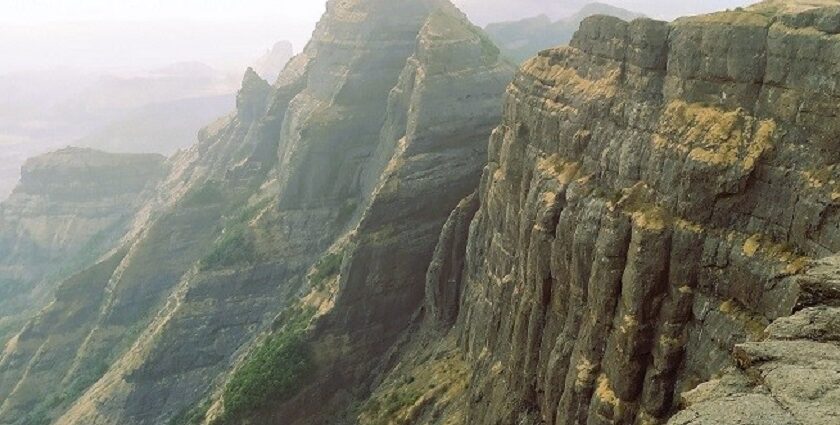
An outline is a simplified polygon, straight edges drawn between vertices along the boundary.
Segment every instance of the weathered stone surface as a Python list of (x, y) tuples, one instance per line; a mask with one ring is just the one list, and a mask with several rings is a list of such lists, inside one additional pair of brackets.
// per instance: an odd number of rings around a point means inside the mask
[(414, 43), (415, 47), (389, 97), (385, 123), (369, 169), (364, 177), (363, 186), (370, 188), (361, 220), (347, 240), (340, 243), (344, 258), (334, 295), (334, 301), (315, 322), (311, 342), (317, 354), (318, 372), (297, 396), (258, 415), (257, 423), (323, 424), (353, 413), (350, 408), (353, 402), (368, 395), (369, 387), (387, 352), (409, 326), (413, 315), (423, 304), (426, 271), (433, 257), (439, 234), (451, 212), (461, 200), (475, 190), (486, 156), (486, 139), (500, 118), (498, 103), (513, 73), (512, 67), (500, 59), (498, 51), (480, 30), (467, 21), (466, 17), (449, 4), (439, 4), (440, 8), (430, 7)]
[[(319, 313), (307, 338), (318, 354), (317, 370), (297, 397), (266, 411), (246, 412), (255, 422), (315, 423), (342, 415), (352, 401), (365, 396), (377, 366), (423, 304), (425, 275), (441, 230), (453, 207), (476, 188), (486, 156), (486, 139), (500, 118), (499, 101), (514, 72), (486, 37), (446, 0), (356, 0), (331, 2), (310, 43), (271, 86), (249, 70), (244, 79), (236, 113), (203, 130), (200, 143), (170, 160), (172, 171), (159, 186), (151, 203), (137, 215), (99, 299), (92, 296), (72, 338), (60, 338), (53, 323), (35, 320), (0, 360), (0, 383), (14, 389), (0, 412), (0, 423), (16, 424), (22, 412), (33, 411), (58, 424), (160, 424), (204, 401), (212, 403), (207, 422), (224, 409), (223, 390), (227, 380), (261, 336), (281, 328), (291, 305), (315, 304)], [(310, 281), (327, 252), (344, 259), (340, 277), (329, 275), (320, 282)], [(55, 392), (43, 382), (81, 383), (78, 392), (51, 402)], [(41, 315), (55, 317), (71, 314), (69, 305), (58, 301)], [(55, 367), (35, 370), (39, 357), (50, 358)], [(93, 288), (101, 281), (82, 277)]]
[(453, 325), (458, 316), (461, 297), (461, 283), (464, 264), (463, 254), (465, 250), (469, 234), (469, 226), (479, 207), (477, 194), (472, 194), (460, 202), (450, 215), (443, 229), (427, 273), (425, 291), (426, 301), (424, 307), (429, 320), (445, 327)]
[[(822, 306), (806, 308), (789, 317), (780, 318), (768, 327), (766, 340), (738, 344), (732, 353), (738, 367), (726, 371), (722, 377), (703, 384), (682, 396), (682, 410), (669, 421), (668, 425), (739, 424), (833, 424), (840, 420), (840, 308)], [(835, 256), (807, 274), (809, 279), (820, 279), (829, 274), (829, 264), (834, 264), (834, 274), (838, 270)], [(834, 300), (824, 299), (828, 303)]]
[[(464, 424), (596, 424), (665, 423), (673, 414), (679, 394), (736, 365), (731, 353), (734, 347), (794, 368), (810, 355), (831, 372), (833, 344), (819, 340), (832, 337), (836, 268), (802, 275), (811, 260), (840, 250), (837, 211), (839, 177), (835, 168), (837, 122), (830, 97), (836, 65), (831, 52), (836, 42), (829, 28), (835, 8), (819, 9), (801, 2), (796, 5), (763, 4), (755, 8), (683, 19), (670, 24), (643, 19), (626, 23), (614, 18), (596, 17), (585, 20), (569, 47), (548, 50), (526, 63), (509, 88), (502, 125), (491, 136), (489, 161), (479, 191), (481, 206), (472, 224), (465, 255), (461, 309), (454, 329), (472, 372)], [(830, 390), (810, 413), (791, 389), (791, 404), (782, 406), (751, 391), (725, 402), (719, 399), (674, 419), (690, 423), (698, 415), (755, 404), (763, 413), (751, 418), (731, 409), (718, 419), (754, 423), (825, 423), (836, 408)], [(801, 388), (790, 370), (775, 377), (776, 388)], [(806, 335), (812, 342), (763, 342), (766, 327), (775, 321), (769, 332), (791, 341)], [(832, 377), (813, 388), (829, 388)]]
[(96, 262), (99, 257), (109, 250), (128, 232), (132, 217), (140, 208), (145, 197), (165, 174), (164, 157), (157, 155), (133, 155), (111, 154), (87, 149), (67, 148), (28, 160), (22, 170), (21, 182), (10, 197), (0, 205), (0, 345), (18, 329), (14, 329), (24, 315), (30, 315), (46, 304), (55, 288), (55, 274), (71, 275)]

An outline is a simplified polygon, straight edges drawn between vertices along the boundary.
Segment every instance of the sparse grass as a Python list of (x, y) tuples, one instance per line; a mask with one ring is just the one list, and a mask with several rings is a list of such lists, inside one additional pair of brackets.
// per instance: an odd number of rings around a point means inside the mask
[(397, 413), (406, 409), (414, 404), (422, 395), (418, 390), (403, 387), (395, 391), (390, 393), (380, 398), (376, 398), (370, 399), (364, 409), (367, 415), (372, 417), (381, 418), (380, 422), (384, 424), (393, 419)]
[(207, 413), (212, 404), (211, 399), (207, 399), (196, 406), (185, 409), (180, 413), (169, 421), (167, 425), (199, 425), (203, 423), (206, 418)]
[(341, 251), (337, 253), (330, 253), (325, 256), (315, 265), (313, 273), (310, 276), (310, 281), (313, 287), (321, 289), (329, 279), (338, 275), (343, 261), (344, 255)]

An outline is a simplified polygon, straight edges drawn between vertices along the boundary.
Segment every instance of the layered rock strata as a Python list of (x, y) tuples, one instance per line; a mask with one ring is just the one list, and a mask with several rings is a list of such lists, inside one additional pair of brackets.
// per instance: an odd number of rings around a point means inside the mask
[(96, 261), (98, 257), (111, 248), (127, 233), (133, 216), (141, 207), (146, 195), (165, 174), (164, 157), (157, 155), (134, 155), (112, 154), (87, 149), (67, 148), (59, 151), (33, 158), (23, 166), (21, 180), (11, 196), (0, 205), (0, 341), (5, 341), (6, 332), (14, 332), (13, 325), (21, 315), (35, 311), (51, 297), (57, 275), (73, 274)]
[[(411, 321), (410, 313), (422, 304), (425, 271), (445, 219), (460, 200), (475, 189), (486, 154), (486, 140), (500, 116), (499, 100), (514, 70), (498, 56), (498, 50), (449, 3), (441, 0), (331, 1), (308, 47), (289, 64), (272, 87), (249, 70), (237, 99), (238, 112), (203, 130), (198, 145), (170, 159), (171, 170), (146, 208), (135, 216), (128, 239), (111, 257), (61, 285), (64, 299), (56, 300), (11, 341), (0, 360), (0, 423), (25, 424), (41, 421), (63, 424), (157, 424), (180, 420), (196, 406), (214, 407), (200, 416), (207, 421), (265, 421), (280, 417), (293, 424), (341, 414), (348, 400), (365, 396), (336, 391), (372, 380), (370, 370)], [(277, 410), (234, 411), (222, 395), (264, 336), (282, 327), (292, 308), (312, 301), (315, 292), (321, 310), (306, 339), (319, 357), (308, 382), (325, 384), (302, 386), (299, 397), (289, 400), (293, 414)], [(313, 278), (325, 257), (343, 259), (341, 282), (326, 289)], [(70, 317), (75, 329), (70, 335), (52, 319)], [(48, 382), (58, 382), (74, 391), (53, 391)], [(81, 300), (82, 288), (101, 294)], [(317, 406), (310, 403), (313, 392), (323, 398)]]
[(456, 331), (474, 372), (469, 392), (470, 405), (466, 424), (544, 423), (551, 424), (665, 423), (675, 409), (675, 397), (734, 364), (730, 352), (739, 343), (762, 340), (764, 327), (807, 304), (823, 302), (795, 277), (806, 268), (809, 260), (838, 252), (838, 209), (835, 130), (833, 63), (815, 55), (837, 42), (830, 24), (838, 9), (805, 7), (789, 12), (765, 4), (752, 9), (683, 19), (670, 24), (643, 19), (628, 23), (600, 16), (586, 20), (569, 47), (545, 51), (525, 65), (508, 90), (504, 120), (491, 139), (489, 164), (480, 189), (481, 207), (472, 226), (466, 254), (460, 314)]

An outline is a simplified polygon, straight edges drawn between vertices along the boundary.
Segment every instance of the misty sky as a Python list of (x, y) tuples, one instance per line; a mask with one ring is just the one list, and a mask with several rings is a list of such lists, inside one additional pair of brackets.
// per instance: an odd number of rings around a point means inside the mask
[[(0, 0), (0, 74), (16, 71), (62, 67), (77, 69), (136, 69), (164, 66), (172, 62), (199, 61), (219, 68), (238, 67), (258, 56), (276, 41), (283, 39), (292, 41), (297, 51), (302, 48), (324, 8), (324, 1), (317, 0)], [(492, 21), (516, 19), (543, 12), (560, 18), (571, 13), (590, 1), (586, 0), (455, 0), (475, 21), (482, 25)], [(751, 1), (736, 0), (605, 0), (603, 2), (641, 12), (649, 16), (664, 19), (745, 5)]]

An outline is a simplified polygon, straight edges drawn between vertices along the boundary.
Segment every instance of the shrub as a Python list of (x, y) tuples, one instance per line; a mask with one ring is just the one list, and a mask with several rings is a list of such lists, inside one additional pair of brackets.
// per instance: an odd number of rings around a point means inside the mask
[(206, 270), (224, 268), (239, 264), (249, 263), (255, 260), (256, 254), (256, 249), (255, 244), (248, 232), (248, 228), (243, 224), (239, 224), (234, 226), (226, 228), (222, 236), (214, 245), (210, 253), (201, 260), (201, 269)]
[(207, 413), (212, 404), (209, 398), (195, 407), (185, 409), (179, 414), (173, 418), (168, 423), (168, 425), (201, 425), (206, 418)]
[(314, 314), (314, 309), (302, 309), (282, 330), (266, 339), (262, 344), (249, 354), (240, 368), (236, 370), (224, 389), (224, 412), (221, 423), (231, 423), (251, 412), (262, 409), (276, 402), (286, 401), (296, 394), (301, 385), (314, 370), (314, 365), (309, 346), (305, 339), (305, 332), (309, 322)]
[(257, 247), (248, 223), (269, 205), (270, 200), (263, 200), (251, 206), (246, 206), (236, 211), (228, 218), (222, 235), (214, 244), (212, 249), (200, 262), (200, 269), (205, 270), (218, 269), (241, 264), (250, 264), (259, 259)]

